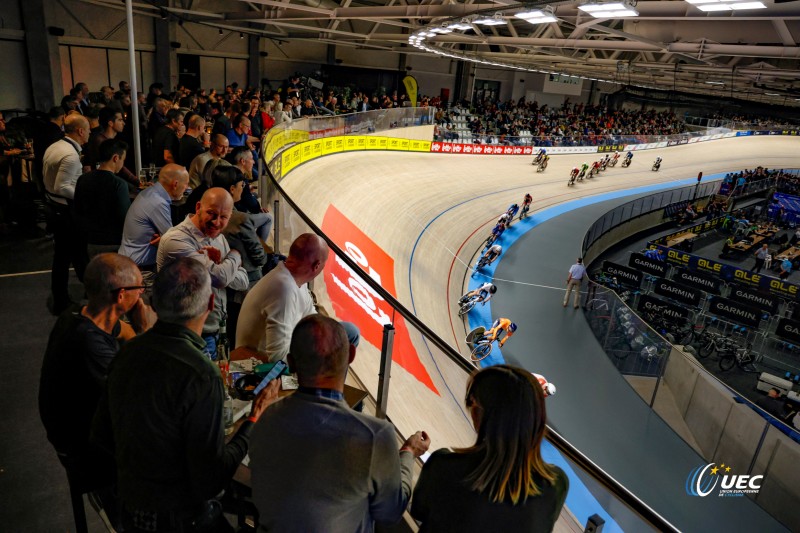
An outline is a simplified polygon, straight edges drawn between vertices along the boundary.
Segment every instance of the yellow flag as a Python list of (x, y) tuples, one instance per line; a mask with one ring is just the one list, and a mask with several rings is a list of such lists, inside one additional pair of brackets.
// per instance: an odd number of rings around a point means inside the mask
[(406, 90), (407, 95), (412, 104), (412, 108), (417, 106), (418, 86), (417, 80), (412, 75), (408, 75), (402, 80)]

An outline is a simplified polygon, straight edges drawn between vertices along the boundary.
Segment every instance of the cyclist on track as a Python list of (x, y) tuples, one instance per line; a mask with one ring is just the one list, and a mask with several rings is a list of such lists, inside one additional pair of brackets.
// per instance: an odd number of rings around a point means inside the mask
[(514, 219), (513, 218), (515, 217), (519, 210), (519, 205), (515, 203), (514, 203), (509, 206), (509, 207), (506, 212), (509, 216), (509, 221)]
[(577, 178), (580, 172), (580, 168), (576, 166), (576, 167), (573, 168), (571, 172), (571, 177), (576, 178)]
[(587, 170), (588, 170), (589, 166), (586, 162), (584, 162), (581, 167), (580, 176), (586, 175), (585, 174)]
[(596, 171), (595, 172), (596, 174), (599, 170), (601, 165), (601, 162), (599, 161), (594, 161), (592, 165), (592, 170)]
[[(517, 329), (517, 325), (506, 318), (498, 318), (489, 330), (485, 332), (483, 336), (485, 340), (493, 341), (497, 340), (500, 347), (502, 347), (507, 340), (512, 336)], [(504, 332), (506, 336), (502, 336)]]
[(482, 260), (485, 262), (485, 266), (491, 265), (499, 256), (502, 252), (502, 246), (498, 244), (493, 244), (484, 254), (479, 262), (479, 264)]
[(556, 388), (554, 384), (548, 382), (547, 378), (541, 375), (536, 373), (531, 373), (538, 381), (542, 387), (545, 397), (552, 396), (556, 394)]
[(463, 295), (459, 300), (459, 304), (463, 304), (473, 297), (476, 297), (476, 304), (480, 303), (483, 305), (490, 300), (497, 290), (496, 286), (490, 282), (486, 282), (481, 286)]
[(545, 155), (546, 157), (546, 150), (543, 146), (538, 152), (534, 161), (538, 163)]
[(522, 207), (528, 207), (531, 205), (532, 201), (532, 196), (528, 193), (526, 193), (523, 202)]
[(618, 151), (615, 151), (614, 155), (613, 156), (613, 160), (616, 161), (619, 159), (620, 155)]
[(626, 155), (626, 159), (629, 159), (627, 160), (632, 161), (633, 155), (634, 155), (632, 151), (628, 151), (628, 153)]
[(497, 222), (498, 225), (502, 223), (502, 224), (507, 225), (509, 217), (509, 215), (507, 211), (500, 215)]
[(500, 238), (506, 229), (506, 224), (502, 222), (498, 222), (494, 228), (492, 230), (492, 235), (496, 236), (495, 237), (494, 240), (496, 240)]

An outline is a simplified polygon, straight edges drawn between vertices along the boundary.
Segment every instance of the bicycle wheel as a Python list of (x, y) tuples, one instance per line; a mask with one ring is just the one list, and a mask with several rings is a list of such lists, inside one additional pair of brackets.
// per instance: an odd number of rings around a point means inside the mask
[(471, 359), (473, 362), (477, 362), (481, 361), (487, 357), (491, 353), (492, 349), (491, 343), (480, 343), (473, 349), (471, 355)]
[(698, 355), (702, 358), (708, 357), (710, 355), (714, 352), (716, 347), (715, 342), (711, 339), (704, 339), (706, 340), (701, 339), (701, 344), (698, 350)]
[(735, 366), (737, 362), (735, 352), (726, 352), (720, 355), (719, 364), (720, 370), (725, 371), (729, 370)]
[(689, 329), (677, 330), (674, 333), (679, 344), (684, 345), (690, 344), (694, 337), (693, 331), (690, 327)]
[(475, 304), (475, 300), (471, 300), (469, 301), (464, 303), (461, 307), (458, 314), (461, 317), (465, 315), (474, 308)]

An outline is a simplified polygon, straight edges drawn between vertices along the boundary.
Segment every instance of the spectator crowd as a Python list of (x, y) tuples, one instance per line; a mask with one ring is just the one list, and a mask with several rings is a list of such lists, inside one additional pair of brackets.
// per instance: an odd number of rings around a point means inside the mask
[[(256, 148), (273, 125), (318, 113), (403, 105), (396, 94), (377, 100), (357, 92), (346, 104), (330, 94), (309, 96), (296, 76), (267, 100), (259, 92), (228, 86), (224, 92), (178, 89), (168, 96), (154, 83), (147, 94), (132, 95), (128, 83), (120, 82), (118, 91), (104, 86), (92, 99), (87, 84), (80, 83), (48, 115), (47, 121), (17, 138), (0, 130), (6, 158), (27, 150), (39, 175), (54, 245), (50, 309), (58, 318), (49, 337), (40, 377), (39, 408), (42, 422), (72, 485), (93, 493), (113, 523), (128, 532), (233, 532), (224, 512), (239, 504), (223, 497), (248, 454), (255, 515), (264, 531), (374, 531), (374, 524), (398, 522), (412, 497), (412, 465), (431, 445), (427, 433), (418, 431), (399, 444), (393, 425), (350, 408), (344, 397), (345, 380), (360, 343), (359, 328), (330, 318), (309, 287), (323, 270), (330, 254), (326, 241), (314, 234), (299, 235), (283, 257), (268, 246), (273, 220), (254, 190)], [(539, 448), (545, 431), (544, 395), (538, 381), (522, 369), (503, 366), (474, 375), (466, 399), (478, 435), (474, 447), (436, 453), (424, 475), (412, 512), (428, 532), (452, 521), (477, 531), (498, 523), (510, 531), (552, 530), (564, 502), (569, 481), (561, 470), (542, 461)], [(285, 361), (297, 378), (298, 390), (279, 401), (280, 378), (255, 395), (248, 416), (235, 427), (230, 396), (239, 392), (229, 371), (230, 360), (270, 366)], [(131, 165), (132, 106), (138, 107), (145, 164), (157, 169), (155, 180), (139, 179)], [(69, 289), (70, 267), (74, 267), (87, 303), (73, 302)], [(458, 505), (440, 498), (458, 488), (463, 494)], [(32, 154), (27, 139), (34, 134)]]
[[(612, 144), (620, 142), (620, 138), (673, 135), (686, 132), (685, 125), (673, 112), (613, 110), (605, 106), (566, 103), (558, 108), (552, 108), (548, 105), (539, 105), (536, 101), (528, 103), (524, 98), (516, 102), (481, 102), (474, 106), (470, 114), (469, 129), (475, 139), (496, 137), (499, 143), (518, 143), (520, 137), (532, 138), (533, 144), (540, 146), (567, 146)], [(454, 117), (467, 113), (461, 106), (456, 106), (448, 111), (442, 111), (436, 116), (441, 137), (445, 139), (452, 137)]]

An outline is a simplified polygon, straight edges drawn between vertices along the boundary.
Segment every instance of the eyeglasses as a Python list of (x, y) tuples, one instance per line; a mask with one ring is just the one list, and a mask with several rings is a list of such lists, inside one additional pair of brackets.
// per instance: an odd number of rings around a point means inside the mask
[(114, 289), (113, 289), (109, 292), (114, 293), (125, 290), (125, 291), (142, 290), (143, 290), (147, 287), (143, 286), (129, 286), (125, 287), (121, 287)]

